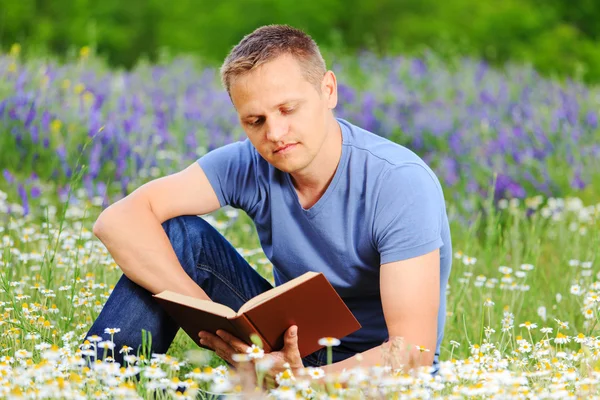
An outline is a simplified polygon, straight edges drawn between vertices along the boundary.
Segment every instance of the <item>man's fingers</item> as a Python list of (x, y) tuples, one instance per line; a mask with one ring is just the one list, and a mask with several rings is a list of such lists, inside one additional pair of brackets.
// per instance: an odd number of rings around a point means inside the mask
[(235, 336), (227, 332), (219, 329), (216, 333), (220, 338), (231, 346), (235, 350), (239, 353), (245, 353), (249, 346), (241, 340)]
[(236, 363), (233, 359), (233, 354), (240, 353), (245, 353), (249, 346), (239, 339), (225, 331), (219, 330), (216, 335), (209, 332), (200, 332), (199, 336), (202, 344), (212, 349), (217, 355), (231, 364), (236, 366)]
[(298, 328), (295, 324), (289, 328), (288, 329), (284, 338), (285, 345), (286, 349), (291, 350), (297, 350), (298, 348)]
[(210, 348), (222, 358), (231, 363), (233, 361), (231, 355), (237, 351), (218, 336), (212, 334), (208, 332), (204, 332), (201, 334), (199, 334), (200, 338), (200, 343)]
[(293, 368), (299, 368), (303, 367), (303, 364), (298, 345), (298, 328), (295, 324), (287, 330), (284, 340), (284, 344), (285, 356), (287, 360)]

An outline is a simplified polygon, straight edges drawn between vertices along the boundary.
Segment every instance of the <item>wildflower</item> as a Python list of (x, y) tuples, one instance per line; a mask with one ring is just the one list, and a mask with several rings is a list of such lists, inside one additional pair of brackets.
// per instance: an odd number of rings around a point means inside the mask
[(143, 374), (146, 377), (150, 379), (161, 379), (166, 377), (167, 373), (155, 365), (151, 365), (146, 367)]
[(120, 328), (105, 328), (104, 333), (110, 334), (112, 335), (116, 333), (120, 332)]
[(559, 320), (555, 318), (556, 323), (560, 326), (560, 328), (564, 329), (568, 329), (568, 322), (564, 322)]
[(565, 344), (569, 342), (570, 342), (570, 337), (563, 334), (559, 332), (557, 335), (557, 337), (555, 339), (555, 343), (560, 344)]
[(593, 319), (594, 317), (594, 313), (593, 309), (589, 308), (586, 308), (583, 313), (584, 317), (587, 319)]
[(519, 267), (523, 270), (526, 271), (530, 271), (534, 269), (534, 266), (531, 264), (523, 264)]
[(110, 350), (114, 349), (115, 344), (114, 343), (114, 342), (108, 340), (106, 341), (102, 341), (98, 343), (98, 348), (106, 349)]
[(492, 307), (495, 303), (490, 299), (492, 298), (487, 298), (485, 302), (484, 301), (484, 306), (488, 307)]
[(126, 378), (133, 377), (137, 375), (137, 374), (141, 372), (141, 370), (139, 367), (129, 365), (122, 374), (123, 377)]
[(451, 342), (449, 342), (451, 346), (455, 347), (459, 347), (460, 345), (460, 343), (456, 341), (452, 340), (449, 341)]
[(228, 391), (232, 389), (233, 386), (231, 382), (227, 379), (223, 377), (215, 377), (217, 378), (213, 379), (211, 390), (217, 393), (223, 393)]
[(21, 349), (15, 352), (15, 357), (19, 359), (26, 358), (30, 358), (32, 357), (32, 353), (24, 349)]
[(87, 339), (88, 340), (93, 343), (94, 342), (99, 342), (103, 340), (103, 338), (97, 335), (90, 335), (92, 336), (88, 336)]
[(587, 342), (588, 340), (586, 336), (582, 333), (580, 333), (575, 337), (573, 339), (574, 341), (581, 344)]
[(60, 350), (59, 350), (58, 346), (54, 345), (52, 345), (49, 349), (43, 352), (42, 353), (42, 358), (51, 361), (56, 361), (60, 358), (61, 354)]
[(126, 345), (123, 345), (121, 349), (122, 350), (119, 350), (120, 355), (122, 353), (128, 354), (131, 350), (133, 350), (132, 348)]
[(250, 359), (259, 359), (264, 357), (264, 350), (262, 349), (258, 346), (254, 344), (246, 350), (247, 353)]
[(532, 348), (530, 344), (526, 341), (524, 340), (520, 342), (519, 352), (526, 353), (527, 353), (531, 352)]
[(478, 275), (476, 278), (474, 285), (477, 287), (482, 287), (485, 282), (487, 278), (483, 275)]
[(284, 399), (294, 399), (297, 397), (295, 389), (293, 388), (289, 385), (282, 385), (277, 388), (273, 389), (270, 390), (270, 393), (274, 398), (283, 400)]
[(291, 386), (296, 379), (295, 378), (291, 370), (288, 368), (281, 372), (276, 375), (276, 381), (279, 386), (287, 385)]
[(594, 293), (593, 293), (586, 296), (585, 301), (587, 303), (596, 303), (600, 302), (600, 296)]
[(319, 339), (318, 344), (322, 346), (326, 346), (330, 347), (332, 346), (336, 346), (340, 345), (341, 341), (339, 339), (331, 337), (326, 337)]
[(477, 262), (477, 258), (473, 257), (465, 256), (463, 256), (462, 260), (463, 264), (469, 266), (469, 265), (473, 265)]
[(132, 364), (134, 364), (137, 360), (137, 356), (127, 354), (129, 355), (124, 356), (123, 359), (126, 362), (131, 365)]
[(582, 294), (581, 287), (579, 285), (575, 284), (573, 285), (572, 285), (570, 289), (570, 293), (574, 295), (578, 295)]
[(322, 368), (318, 368), (310, 367), (306, 369), (306, 371), (307, 375), (311, 377), (313, 379), (319, 379), (325, 376), (325, 373), (323, 369)]
[(52, 347), (53, 346), (45, 342), (42, 342), (34, 346), (35, 349), (41, 351), (48, 349)]
[(542, 318), (543, 321), (546, 321), (547, 317), (547, 312), (546, 307), (542, 306), (541, 306), (539, 307), (538, 307), (537, 311), (538, 317), (539, 315), (541, 319)]
[(505, 266), (500, 266), (498, 269), (500, 273), (502, 273), (504, 275), (508, 275), (512, 273), (512, 268)]
[(526, 321), (526, 322), (519, 325), (520, 327), (524, 327), (528, 329), (529, 330), (537, 328), (537, 324), (533, 323), (529, 322), (531, 321)]
[(514, 319), (514, 315), (508, 311), (504, 311), (504, 316), (502, 322), (502, 332), (506, 332), (510, 331), (513, 327)]
[(75, 335), (75, 333), (71, 331), (68, 332), (62, 335), (62, 340), (65, 342), (69, 342)]
[(553, 329), (554, 328), (548, 327), (544, 327), (540, 329), (541, 332), (547, 334), (552, 333)]
[(304, 398), (311, 399), (315, 396), (314, 389), (313, 389), (309, 386), (301, 388), (301, 394)]
[(415, 347), (422, 353), (424, 352), (428, 352), (431, 351), (423, 346), (416, 345)]
[(39, 334), (27, 333), (29, 334), (25, 335), (25, 340), (33, 340), (31, 341), (37, 340), (41, 338), (41, 335)]

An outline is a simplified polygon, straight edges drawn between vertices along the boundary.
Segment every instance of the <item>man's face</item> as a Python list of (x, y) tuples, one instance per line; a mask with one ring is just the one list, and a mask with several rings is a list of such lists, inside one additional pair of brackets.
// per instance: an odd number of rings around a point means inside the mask
[(311, 163), (320, 150), (326, 137), (331, 111), (337, 100), (335, 89), (335, 79), (329, 71), (321, 85), (321, 94), (304, 77), (299, 63), (290, 55), (283, 55), (236, 79), (230, 87), (231, 98), (239, 116), (241, 124), (251, 142), (264, 159), (277, 168), (285, 172), (291, 173), (303, 170)]

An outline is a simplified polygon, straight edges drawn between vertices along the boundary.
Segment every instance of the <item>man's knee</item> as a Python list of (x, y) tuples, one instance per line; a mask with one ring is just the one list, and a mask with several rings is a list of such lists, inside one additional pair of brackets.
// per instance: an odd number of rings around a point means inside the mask
[(196, 276), (196, 267), (202, 256), (203, 248), (210, 241), (212, 236), (217, 232), (210, 224), (201, 217), (185, 215), (172, 218), (162, 223), (163, 228), (169, 239), (179, 261), (186, 272), (193, 278)]

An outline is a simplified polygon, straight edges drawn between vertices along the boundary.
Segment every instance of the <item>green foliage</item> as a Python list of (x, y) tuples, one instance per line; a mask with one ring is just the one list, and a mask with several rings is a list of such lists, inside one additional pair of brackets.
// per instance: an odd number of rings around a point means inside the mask
[(304, 30), (313, 36), (325, 52), (352, 53), (362, 49), (369, 49), (380, 54), (415, 53), (428, 49), (449, 57), (468, 55), (481, 57), (495, 64), (501, 64), (509, 60), (529, 62), (545, 74), (580, 78), (590, 82), (600, 82), (600, 45), (597, 40), (600, 35), (600, 3), (593, 0), (583, 0), (575, 2), (528, 0), (481, 1), (471, 0), (450, 0), (443, 2), (431, 0), (330, 0), (297, 2), (293, 0), (182, 0), (171, 2), (133, 0), (129, 1), (57, 0), (46, 2), (31, 0), (3, 0), (0, 9), (0, 46), (6, 50), (15, 42), (21, 43), (26, 52), (68, 55), (76, 48), (89, 45), (113, 65), (131, 67), (142, 58), (154, 61), (165, 55), (185, 52), (201, 55), (210, 63), (219, 64), (228, 52), (242, 37), (261, 25), (275, 23), (287, 23)]

